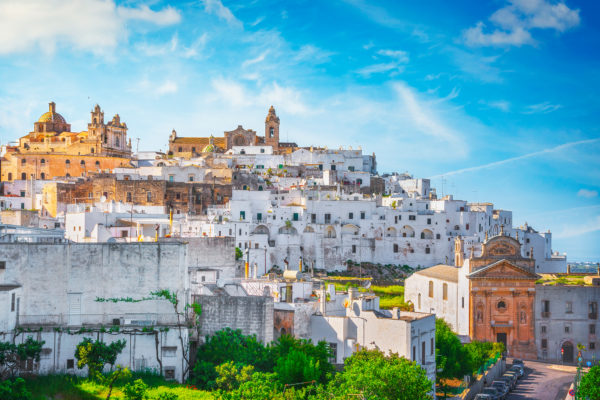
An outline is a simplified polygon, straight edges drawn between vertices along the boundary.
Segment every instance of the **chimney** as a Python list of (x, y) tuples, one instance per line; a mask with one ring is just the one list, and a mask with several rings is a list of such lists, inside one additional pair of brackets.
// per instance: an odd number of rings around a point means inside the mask
[(567, 266), (567, 274), (571, 274), (571, 266), (569, 263)]
[(355, 287), (349, 287), (348, 290), (348, 299), (351, 304), (352, 302), (352, 301), (358, 298), (358, 289)]

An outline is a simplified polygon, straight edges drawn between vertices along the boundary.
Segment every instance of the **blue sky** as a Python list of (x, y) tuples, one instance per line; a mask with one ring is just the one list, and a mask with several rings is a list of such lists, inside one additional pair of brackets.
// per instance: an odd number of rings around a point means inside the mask
[(358, 0), (320, 1), (176, 1), (32, 0), (27, 2), (0, 0), (0, 139), (4, 144), (26, 133), (51, 100), (76, 131), (85, 129), (92, 106), (98, 102), (109, 116), (118, 113), (128, 125), (130, 137), (140, 139), (139, 149), (165, 149), (172, 128), (182, 136), (219, 134), (240, 125), (262, 132), (267, 108), (273, 104), (281, 118), (281, 136), (302, 145), (352, 146), (377, 155), (380, 172), (407, 171), (419, 177), (431, 177), (438, 191), (471, 201), (491, 201), (499, 208), (513, 210), (515, 224), (529, 223), (537, 229), (553, 231), (555, 251), (567, 252), (570, 259), (600, 261), (600, 132), (599, 119), (600, 59), (599, 4), (593, 1), (553, 0), (399, 2)]

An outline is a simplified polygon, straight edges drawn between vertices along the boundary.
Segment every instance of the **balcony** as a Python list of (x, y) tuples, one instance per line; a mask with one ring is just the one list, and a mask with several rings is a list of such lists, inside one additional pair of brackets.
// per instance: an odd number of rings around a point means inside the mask
[(591, 312), (588, 314), (588, 318), (590, 319), (594, 319), (593, 320), (597, 319), (597, 313), (595, 312)]
[(550, 312), (541, 312), (541, 317), (544, 318), (550, 318)]

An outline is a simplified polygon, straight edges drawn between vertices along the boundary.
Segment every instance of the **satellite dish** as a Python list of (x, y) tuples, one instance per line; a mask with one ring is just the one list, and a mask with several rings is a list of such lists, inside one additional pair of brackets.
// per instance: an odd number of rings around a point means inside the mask
[(104, 196), (101, 196), (100, 200), (102, 203), (106, 202), (107, 199), (106, 196), (102, 195)]
[(364, 287), (362, 288), (369, 289), (371, 286), (371, 282), (372, 281), (368, 280), (364, 282), (362, 286)]

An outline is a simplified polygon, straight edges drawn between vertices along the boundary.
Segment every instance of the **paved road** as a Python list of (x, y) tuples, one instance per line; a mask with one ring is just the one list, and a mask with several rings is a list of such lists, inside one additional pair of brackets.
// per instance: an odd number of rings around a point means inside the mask
[[(570, 385), (573, 381), (574, 373), (562, 371), (550, 368), (551, 364), (542, 363), (530, 361), (525, 361), (525, 375), (520, 379), (515, 388), (508, 396), (506, 400), (521, 400), (525, 399), (546, 400), (564, 400)], [(511, 361), (507, 361), (508, 367)]]

